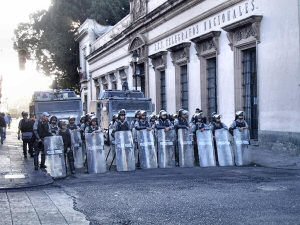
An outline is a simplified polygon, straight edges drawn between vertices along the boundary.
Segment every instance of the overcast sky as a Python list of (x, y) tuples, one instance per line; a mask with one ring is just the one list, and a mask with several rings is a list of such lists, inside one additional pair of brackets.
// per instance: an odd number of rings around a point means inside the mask
[[(46, 90), (51, 83), (51, 80), (37, 73), (34, 68), (33, 63), (26, 65), (27, 70), (20, 73), (18, 63), (18, 58), (16, 53), (13, 49), (13, 32), (19, 22), (28, 22), (30, 14), (40, 9), (47, 9), (50, 4), (50, 0), (12, 0), (1, 2), (0, 15), (0, 74), (3, 78), (2, 93), (2, 102), (8, 101), (4, 106), (11, 105), (9, 106), (23, 104), (25, 99), (29, 99), (34, 90)], [(2, 110), (4, 105), (2, 104)]]

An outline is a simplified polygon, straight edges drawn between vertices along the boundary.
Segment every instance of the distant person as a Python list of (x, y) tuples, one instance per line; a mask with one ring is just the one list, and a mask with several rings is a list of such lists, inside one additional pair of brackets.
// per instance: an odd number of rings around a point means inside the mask
[(28, 119), (28, 113), (26, 112), (22, 112), (22, 117), (24, 118), (20, 120), (18, 128), (18, 140), (20, 140), (20, 133), (22, 133), (23, 149), (23, 153), (25, 160), (27, 157), (27, 144), (28, 146), (28, 152), (30, 155), (30, 157), (33, 157), (33, 140), (34, 142), (33, 135), (33, 130), (34, 122), (32, 119)]
[(4, 113), (0, 113), (0, 140), (2, 145), (5, 139), (6, 126), (5, 117), (4, 119), (5, 114)]
[(8, 127), (9, 130), (10, 128), (10, 127), (12, 119), (10, 114), (8, 114), (5, 116), (5, 120)]

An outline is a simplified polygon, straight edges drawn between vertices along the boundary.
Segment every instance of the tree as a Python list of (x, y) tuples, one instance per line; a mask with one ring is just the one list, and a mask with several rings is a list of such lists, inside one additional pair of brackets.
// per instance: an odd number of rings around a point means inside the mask
[(15, 30), (14, 44), (14, 48), (22, 57), (21, 62), (27, 59), (34, 59), (37, 63), (38, 69), (46, 75), (56, 75), (58, 83), (60, 88), (73, 88), (78, 90), (79, 86), (79, 76), (77, 70), (79, 63), (79, 53), (78, 44), (74, 39), (77, 28), (88, 18), (94, 19), (99, 23), (103, 25), (113, 25), (126, 16), (129, 12), (129, 0), (52, 0), (51, 5), (48, 10), (37, 11), (31, 15), (29, 23), (20, 23)]

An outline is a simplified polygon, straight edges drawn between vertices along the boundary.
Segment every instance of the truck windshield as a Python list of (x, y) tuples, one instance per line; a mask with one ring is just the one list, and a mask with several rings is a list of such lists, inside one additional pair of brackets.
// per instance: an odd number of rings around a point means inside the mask
[(143, 110), (150, 111), (152, 106), (150, 101), (146, 101), (128, 100), (123, 100), (119, 101), (113, 101), (111, 105), (113, 111), (117, 111), (121, 109), (125, 109), (130, 111), (134, 111), (138, 109)]
[(54, 101), (40, 102), (36, 102), (36, 112), (55, 112), (72, 111), (80, 111), (81, 107), (80, 102), (80, 100), (71, 100), (73, 101), (67, 100), (69, 101)]

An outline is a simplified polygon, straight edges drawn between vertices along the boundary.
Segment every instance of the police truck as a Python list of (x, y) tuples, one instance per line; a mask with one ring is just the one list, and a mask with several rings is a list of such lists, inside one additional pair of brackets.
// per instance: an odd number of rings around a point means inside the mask
[(29, 108), (30, 114), (34, 114), (38, 119), (43, 112), (47, 112), (51, 115), (55, 115), (59, 119), (67, 119), (71, 116), (74, 116), (76, 119), (76, 123), (78, 123), (83, 113), (83, 109), (82, 102), (80, 97), (76, 95), (75, 91), (67, 89), (62, 90), (42, 91), (34, 92)]

